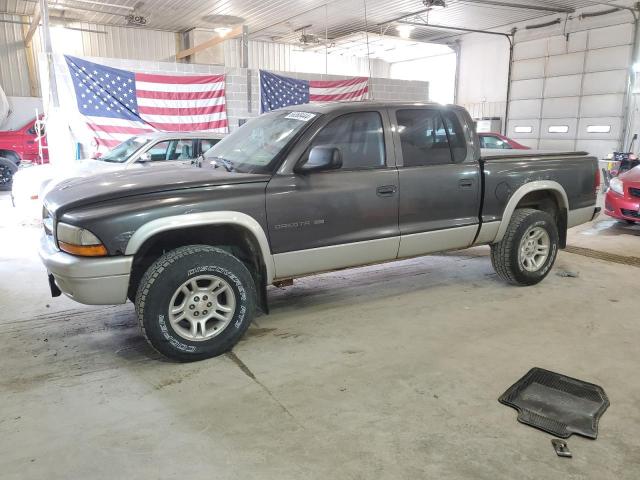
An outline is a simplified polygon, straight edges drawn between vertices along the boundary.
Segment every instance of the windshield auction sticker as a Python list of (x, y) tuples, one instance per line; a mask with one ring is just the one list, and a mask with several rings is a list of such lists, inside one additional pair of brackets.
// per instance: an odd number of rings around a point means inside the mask
[(292, 112), (287, 115), (283, 118), (289, 119), (293, 119), (302, 121), (306, 122), (311, 120), (312, 119), (316, 116), (316, 114), (307, 112)]

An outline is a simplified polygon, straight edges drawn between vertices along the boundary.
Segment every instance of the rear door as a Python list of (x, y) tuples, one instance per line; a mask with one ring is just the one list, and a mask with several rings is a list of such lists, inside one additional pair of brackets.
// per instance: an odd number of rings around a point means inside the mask
[(401, 236), (399, 257), (418, 255), (448, 249), (463, 248), (471, 244), (477, 232), (480, 203), (480, 167), (469, 150), (468, 141), (461, 120), (455, 112), (448, 109), (418, 107), (414, 108), (401, 108), (394, 110), (396, 154), (398, 158), (400, 191), (399, 212), (399, 225)]
[(387, 111), (366, 111), (344, 114), (329, 120), (316, 134), (300, 160), (303, 161), (314, 146), (333, 146), (341, 151), (343, 164), (341, 169), (306, 173), (276, 174), (267, 186), (267, 210), (270, 239), (278, 277), (292, 276), (396, 258), (399, 240), (398, 217), (398, 173), (396, 169)]

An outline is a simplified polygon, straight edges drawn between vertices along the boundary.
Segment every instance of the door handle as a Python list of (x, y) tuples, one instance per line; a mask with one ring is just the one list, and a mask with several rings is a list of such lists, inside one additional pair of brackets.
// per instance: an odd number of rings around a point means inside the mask
[(394, 185), (386, 185), (382, 186), (378, 186), (376, 191), (378, 196), (384, 197), (386, 196), (390, 196), (394, 195), (397, 189), (398, 188)]
[(471, 179), (460, 179), (459, 182), (459, 187), (464, 189), (469, 188), (471, 188), (473, 185), (473, 180)]

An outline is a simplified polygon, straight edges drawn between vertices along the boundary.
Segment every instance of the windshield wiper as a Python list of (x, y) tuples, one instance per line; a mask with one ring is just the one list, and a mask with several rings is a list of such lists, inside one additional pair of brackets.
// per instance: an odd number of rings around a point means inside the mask
[(222, 157), (216, 156), (214, 157), (209, 157), (207, 160), (211, 159), (213, 164), (214, 164), (216, 169), (219, 164), (221, 164), (227, 171), (228, 172), (233, 172), (234, 170), (233, 162)]

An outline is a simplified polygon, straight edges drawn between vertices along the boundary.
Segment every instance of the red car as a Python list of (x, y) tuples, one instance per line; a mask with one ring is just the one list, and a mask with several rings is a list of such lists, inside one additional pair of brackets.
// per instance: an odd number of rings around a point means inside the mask
[(530, 148), (521, 144), (510, 138), (500, 134), (496, 133), (478, 133), (480, 140), (480, 144), (481, 148), (490, 149), (512, 149), (525, 150)]
[[(0, 189), (6, 189), (11, 187), (13, 175), (17, 170), (18, 166), (21, 162), (44, 163), (48, 163), (48, 150), (43, 147), (41, 159), (40, 154), (38, 140), (39, 134), (39, 130), (45, 127), (36, 124), (35, 118), (16, 130), (4, 131), (0, 131)], [(46, 137), (42, 130), (42, 146), (46, 147)]]
[(626, 221), (629, 223), (640, 222), (640, 166), (611, 179), (609, 183), (609, 188), (606, 194), (605, 201), (605, 208), (604, 213), (615, 218)]

